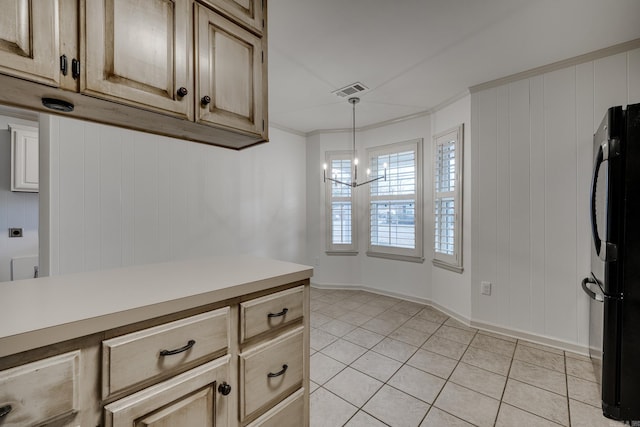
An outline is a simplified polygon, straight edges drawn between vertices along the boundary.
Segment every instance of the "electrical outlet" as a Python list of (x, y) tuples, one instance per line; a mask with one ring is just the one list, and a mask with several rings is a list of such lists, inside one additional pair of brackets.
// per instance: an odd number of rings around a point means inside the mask
[(23, 229), (21, 228), (9, 228), (9, 236), (10, 238), (23, 237)]
[(320, 262), (319, 257), (315, 257), (314, 260), (314, 262), (315, 266), (319, 266)]
[(484, 295), (490, 296), (491, 294), (491, 289), (492, 285), (491, 282), (482, 281), (481, 284), (481, 294)]

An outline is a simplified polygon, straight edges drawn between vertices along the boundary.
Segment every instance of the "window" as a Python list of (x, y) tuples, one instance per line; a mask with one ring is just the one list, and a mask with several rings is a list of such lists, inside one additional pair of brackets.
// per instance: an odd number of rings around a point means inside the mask
[(368, 255), (423, 263), (422, 222), (422, 157), (421, 153), (422, 139), (408, 141), (375, 148), (367, 151), (372, 177), (384, 175), (386, 166), (386, 180), (378, 180), (370, 184), (369, 199), (369, 248)]
[[(326, 227), (327, 231), (326, 242), (327, 254), (355, 254), (357, 249), (355, 231), (354, 214), (354, 206), (351, 187), (328, 181), (324, 184), (326, 189)], [(337, 180), (348, 183), (352, 181), (351, 172), (351, 151), (326, 152), (327, 175)]]
[(433, 190), (434, 212), (434, 265), (449, 269), (453, 271), (462, 272), (462, 228), (461, 224), (462, 216), (462, 206), (461, 202), (462, 186), (463, 154), (462, 150), (463, 124), (456, 128), (438, 135), (434, 136), (434, 185)]

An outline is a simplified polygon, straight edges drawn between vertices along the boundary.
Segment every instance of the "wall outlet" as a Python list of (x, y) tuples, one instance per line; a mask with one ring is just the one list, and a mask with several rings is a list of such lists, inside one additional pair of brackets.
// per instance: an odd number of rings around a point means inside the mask
[(315, 266), (319, 266), (320, 262), (319, 257), (315, 257), (314, 260), (314, 264)]
[(484, 295), (490, 296), (491, 294), (491, 289), (492, 285), (491, 282), (482, 281), (481, 284), (481, 294)]
[(9, 228), (9, 236), (10, 238), (23, 237), (23, 229), (21, 228)]

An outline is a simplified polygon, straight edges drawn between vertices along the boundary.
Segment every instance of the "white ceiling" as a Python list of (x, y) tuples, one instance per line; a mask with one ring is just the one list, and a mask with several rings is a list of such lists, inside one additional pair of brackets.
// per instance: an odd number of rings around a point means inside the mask
[(352, 83), (361, 82), (371, 89), (360, 96), (362, 100), (357, 107), (357, 126), (361, 127), (429, 110), (459, 95), (472, 86), (631, 40), (640, 38), (640, 0), (269, 0), (269, 112), (271, 124), (304, 133), (320, 130), (349, 128), (351, 124), (351, 104), (331, 92)]

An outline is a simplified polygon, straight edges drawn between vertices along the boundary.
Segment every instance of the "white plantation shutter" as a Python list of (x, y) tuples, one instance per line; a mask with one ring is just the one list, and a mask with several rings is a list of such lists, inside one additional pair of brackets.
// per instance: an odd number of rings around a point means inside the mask
[(462, 216), (460, 199), (462, 178), (462, 141), (463, 130), (462, 126), (434, 137), (434, 186), (433, 190), (434, 208), (434, 264), (460, 272), (462, 267), (461, 246), (461, 220)]
[[(327, 234), (326, 241), (326, 246), (327, 252), (352, 252), (356, 250), (355, 226), (354, 222), (352, 188), (348, 186), (328, 181), (325, 183), (327, 200), (326, 221)], [(326, 172), (327, 176), (340, 181), (349, 183), (352, 179), (351, 174), (351, 152), (326, 152), (326, 158), (327, 168)]]
[(386, 179), (370, 183), (369, 200), (369, 248), (368, 255), (422, 262), (422, 236), (421, 157), (420, 150), (422, 139), (394, 144), (369, 150), (368, 155), (372, 178), (384, 175), (384, 165), (387, 164)]

